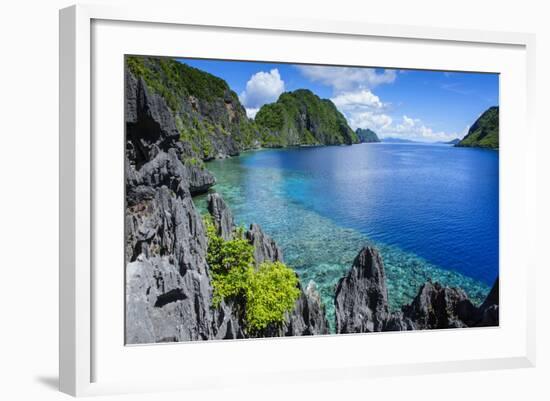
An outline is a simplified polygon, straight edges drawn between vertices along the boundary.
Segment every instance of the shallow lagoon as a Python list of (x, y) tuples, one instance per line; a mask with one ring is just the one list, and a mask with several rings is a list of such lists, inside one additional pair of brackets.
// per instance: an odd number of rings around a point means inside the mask
[[(482, 302), (498, 273), (498, 152), (480, 149), (458, 148), (446, 145), (400, 144), (362, 144), (360, 145), (265, 150), (244, 153), (238, 157), (209, 162), (206, 167), (216, 176), (217, 182), (213, 189), (221, 194), (232, 209), (237, 224), (244, 225), (256, 222), (275, 239), (283, 251), (285, 262), (297, 271), (305, 285), (311, 280), (315, 281), (325, 304), (330, 324), (334, 322), (333, 294), (336, 283), (348, 270), (361, 247), (367, 243), (377, 246), (382, 254), (386, 270), (390, 305), (394, 310), (411, 300), (422, 283), (429, 279), (446, 285), (462, 287), (475, 302)], [(205, 195), (194, 199), (200, 209), (205, 209)]]

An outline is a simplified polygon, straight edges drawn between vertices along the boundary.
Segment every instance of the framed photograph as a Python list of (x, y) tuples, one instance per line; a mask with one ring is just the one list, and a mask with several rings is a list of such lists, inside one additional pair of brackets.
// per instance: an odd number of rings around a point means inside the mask
[(346, 378), (533, 366), (535, 362), (533, 256), (535, 190), (534, 133), (532, 127), (534, 72), (534, 37), (529, 35), (327, 21), (187, 15), (149, 10), (77, 5), (60, 11), (60, 389), (74, 395), (194, 389), (247, 384)]

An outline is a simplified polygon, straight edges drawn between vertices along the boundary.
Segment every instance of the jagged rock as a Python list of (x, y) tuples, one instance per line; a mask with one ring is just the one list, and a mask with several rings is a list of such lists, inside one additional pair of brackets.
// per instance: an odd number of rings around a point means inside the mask
[(499, 326), (499, 280), (498, 276), (487, 297), (478, 310), (478, 320), (475, 325), (481, 327), (490, 326)]
[(321, 335), (329, 333), (328, 323), (326, 319), (325, 309), (315, 285), (315, 283), (311, 281), (308, 285), (305, 292), (299, 282), (300, 295), (297, 300), (294, 309), (286, 315), (285, 320), (281, 325), (271, 325), (259, 332), (253, 334), (254, 337), (274, 337), (293, 336), (316, 335)]
[(399, 311), (390, 314), (384, 325), (383, 331), (401, 331), (416, 330), (417, 328), (416, 324), (408, 317), (404, 316), (403, 312)]
[(161, 150), (167, 151), (179, 137), (179, 132), (176, 126), (174, 118), (163, 97), (155, 93), (151, 93), (143, 79), (137, 79), (127, 72), (126, 77), (126, 126), (127, 152), (138, 166), (154, 157), (154, 152)]
[(219, 307), (214, 312), (214, 325), (215, 339), (239, 339), (246, 338), (245, 325), (241, 318), (238, 316), (242, 315), (238, 310), (238, 306), (230, 302), (222, 301)]
[(438, 329), (468, 327), (465, 321), (468, 316), (472, 316), (475, 312), (475, 308), (469, 300), (467, 295), (462, 289), (456, 288), (445, 287), (437, 283), (426, 282), (421, 288), (411, 304), (403, 308), (404, 314), (413, 321), (418, 329)]
[(265, 261), (274, 262), (283, 260), (282, 252), (273, 239), (262, 231), (261, 227), (257, 224), (251, 224), (249, 229), (246, 233), (246, 237), (254, 247), (254, 256), (256, 264), (258, 265)]
[(313, 281), (310, 281), (305, 291), (300, 287), (301, 293), (299, 298), (296, 303), (296, 307), (288, 317), (283, 326), (283, 332), (285, 336), (308, 335), (320, 335), (329, 333), (328, 323), (326, 319), (325, 307), (322, 303), (320, 296)]
[(192, 196), (207, 192), (209, 188), (213, 186), (216, 182), (215, 177), (206, 169), (202, 167), (193, 165), (184, 165), (187, 171), (188, 183), (190, 192)]
[(193, 195), (207, 191), (211, 186), (215, 184), (215, 179), (209, 171), (196, 166), (185, 166), (181, 161), (175, 149), (171, 148), (168, 152), (158, 151), (151, 160), (144, 162), (138, 170), (131, 163), (127, 163), (126, 169), (127, 169), (126, 181), (127, 191), (127, 199), (129, 202), (140, 200), (139, 191), (145, 188), (152, 189), (165, 186), (180, 196), (184, 196)]
[(497, 277), (489, 293), (484, 301), (480, 307), (481, 311), (482, 310), (486, 309), (494, 305), (499, 305), (499, 278)]
[(141, 258), (127, 265), (126, 274), (126, 342), (131, 344), (205, 339), (213, 337), (212, 316), (210, 309), (211, 289), (208, 281), (203, 274), (195, 270), (189, 270), (182, 275), (176, 265), (172, 264), (169, 257)]
[(394, 331), (491, 326), (498, 326), (498, 305), (499, 301), (498, 286), (498, 278), (484, 302), (479, 308), (475, 307), (462, 289), (447, 287), (428, 281), (422, 286), (410, 305), (403, 306), (401, 311), (389, 313), (384, 269), (381, 257), (375, 249), (366, 246), (359, 253), (347, 275), (340, 280), (337, 286), (335, 298), (337, 333), (346, 333), (380, 331)]
[[(215, 155), (221, 157), (236, 154), (246, 147), (251, 127), (246, 115), (235, 94), (227, 89), (222, 98), (182, 98), (179, 112), (172, 103), (170, 109), (165, 99), (150, 89), (142, 78), (138, 78), (126, 70), (126, 122), (127, 134), (125, 167), (126, 179), (126, 342), (131, 344), (173, 341), (248, 338), (243, 319), (244, 306), (235, 301), (222, 301), (217, 307), (212, 304), (212, 284), (206, 260), (207, 238), (201, 217), (194, 205), (192, 195), (205, 192), (215, 183), (214, 177), (198, 162), (195, 148), (199, 143), (179, 140), (181, 131), (176, 126), (176, 117), (181, 130), (188, 124), (198, 124), (209, 129), (209, 140)], [(313, 285), (302, 291), (294, 310), (288, 314), (285, 324), (274, 331), (273, 335), (292, 335), (323, 334), (328, 332), (324, 308)], [(282, 260), (282, 254), (275, 242), (256, 225), (252, 225), (247, 234), (248, 239), (254, 246), (257, 263)], [(220, 234), (225, 240), (231, 239), (235, 230), (231, 212), (219, 194), (210, 194), (207, 205)], [(201, 119), (222, 122), (212, 128)], [(152, 62), (147, 68), (155, 66), (159, 62)], [(202, 153), (201, 158), (213, 157)]]
[(158, 188), (153, 199), (148, 201), (143, 201), (127, 209), (126, 218), (126, 261), (133, 262), (140, 255), (150, 258), (156, 256), (169, 255), (182, 274), (187, 270), (195, 270), (202, 274), (206, 275), (206, 256), (207, 242), (201, 218), (192, 201), (191, 196), (177, 197), (165, 186)]
[[(130, 125), (144, 120), (138, 117), (139, 109), (138, 105), (143, 96), (138, 96), (142, 90), (140, 86), (146, 87), (148, 98), (144, 99), (151, 103), (157, 93), (165, 94), (174, 122), (177, 121), (178, 135), (183, 135), (188, 146), (183, 150), (184, 155), (205, 160), (238, 155), (241, 150), (253, 148), (258, 143), (261, 136), (255, 124), (247, 117), (245, 109), (240, 102), (238, 96), (225, 81), (210, 74), (191, 67), (178, 61), (166, 58), (132, 56), (126, 59), (127, 121)], [(151, 87), (147, 87), (147, 83), (152, 83)]]
[(381, 331), (389, 314), (384, 266), (380, 255), (377, 250), (369, 246), (365, 246), (356, 257), (349, 272), (338, 282), (335, 295), (336, 329), (337, 333), (355, 333)]
[(226, 241), (231, 239), (233, 235), (234, 225), (233, 215), (223, 199), (222, 196), (216, 193), (208, 194), (207, 203), (208, 201), (208, 210), (213, 219), (214, 224), (217, 230), (218, 235), (222, 237)]

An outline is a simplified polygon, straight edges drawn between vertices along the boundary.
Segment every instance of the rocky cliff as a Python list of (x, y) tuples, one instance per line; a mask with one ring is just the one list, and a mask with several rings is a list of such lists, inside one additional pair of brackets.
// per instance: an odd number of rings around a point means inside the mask
[(467, 327), (498, 326), (498, 307), (499, 303), (498, 290), (498, 277), (484, 303), (478, 307), (474, 306), (462, 289), (441, 286), (437, 283), (426, 282), (421, 288), (411, 304), (403, 306), (401, 311), (389, 312), (384, 265), (381, 256), (375, 248), (368, 246), (360, 251), (347, 275), (340, 280), (337, 286), (335, 296), (336, 318), (336, 333), (355, 333), (366, 332), (456, 328)]
[(466, 136), (454, 146), (463, 147), (480, 147), (498, 149), (499, 145), (499, 106), (493, 106), (486, 110), (474, 123), (470, 128)]
[(293, 92), (283, 93), (275, 103), (263, 105), (256, 115), (255, 122), (260, 129), (265, 146), (276, 146), (317, 145), (334, 145), (358, 143), (359, 139), (355, 133), (349, 126), (345, 118), (330, 100), (320, 98), (310, 91), (305, 89), (300, 89)]
[[(243, 305), (223, 301), (215, 308), (212, 301), (213, 293), (211, 277), (207, 260), (208, 242), (203, 221), (193, 202), (192, 195), (206, 191), (216, 180), (201, 163), (192, 163), (194, 152), (191, 142), (182, 140), (174, 112), (161, 94), (152, 90), (143, 77), (139, 78), (127, 70), (126, 81), (126, 244), (126, 342), (130, 344), (175, 341), (243, 338), (249, 336), (240, 314)], [(323, 307), (315, 290), (309, 287), (304, 291), (300, 288), (300, 297), (282, 325), (270, 328), (268, 335), (296, 335), (328, 333)], [(252, 225), (245, 236), (254, 247), (255, 262), (282, 260), (282, 254), (275, 242), (256, 225)], [(221, 236), (230, 239), (235, 231), (231, 211), (219, 195), (214, 194), (209, 197), (208, 209)]]
[(358, 138), (361, 143), (376, 143), (381, 142), (379, 138), (375, 132), (370, 129), (365, 129), (359, 128), (355, 131)]
[[(293, 336), (327, 334), (329, 333), (324, 306), (313, 282), (309, 283), (305, 291), (298, 280), (299, 296), (292, 311), (286, 315), (285, 320), (282, 325), (272, 325), (252, 335), (255, 337)], [(283, 262), (283, 256), (282, 252), (274, 240), (262, 230), (260, 226), (253, 223), (243, 235), (254, 248), (253, 253), (256, 267), (265, 262)], [(208, 194), (208, 208), (219, 236), (225, 236), (226, 240), (237, 237), (239, 235), (234, 224), (231, 212), (219, 194)]]
[(137, 80), (152, 93), (163, 99), (173, 120), (169, 128), (172, 136), (180, 139), (184, 145), (184, 155), (188, 158), (194, 158), (201, 160), (237, 155), (242, 150), (258, 147), (261, 145), (258, 131), (253, 121), (248, 119), (244, 108), (238, 98), (225, 81), (213, 75), (168, 58), (128, 56), (126, 60), (127, 81)]

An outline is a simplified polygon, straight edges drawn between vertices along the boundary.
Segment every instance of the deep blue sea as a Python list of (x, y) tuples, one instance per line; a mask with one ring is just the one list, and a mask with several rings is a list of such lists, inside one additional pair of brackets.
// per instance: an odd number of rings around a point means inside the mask
[[(408, 144), (381, 144), (263, 150), (244, 153), (238, 157), (208, 162), (207, 167), (216, 177), (217, 183), (212, 190), (221, 193), (232, 209), (237, 223), (248, 226), (252, 221), (260, 224), (265, 232), (272, 236), (282, 248), (285, 262), (297, 271), (304, 285), (313, 279), (320, 291), (330, 319), (333, 320), (333, 297), (335, 284), (350, 268), (353, 260), (363, 245), (369, 243), (379, 247), (386, 267), (390, 305), (395, 309), (410, 301), (422, 283), (429, 279), (449, 285), (462, 287), (474, 301), (481, 302), (498, 274), (498, 151), (454, 147), (446, 145)], [(204, 196), (195, 200), (204, 211)]]

